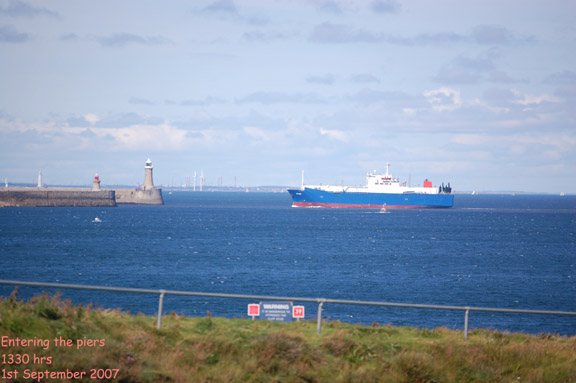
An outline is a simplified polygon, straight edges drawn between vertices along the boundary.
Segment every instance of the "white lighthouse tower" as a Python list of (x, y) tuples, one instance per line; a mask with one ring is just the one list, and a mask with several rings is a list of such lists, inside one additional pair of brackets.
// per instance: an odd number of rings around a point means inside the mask
[(153, 173), (153, 168), (151, 160), (148, 158), (146, 162), (145, 169), (145, 178), (143, 188), (145, 190), (154, 190), (153, 177), (152, 171)]
[(152, 161), (148, 158), (145, 165), (145, 177), (143, 186), (136, 189), (114, 189), (117, 204), (135, 204), (158, 205), (164, 205), (162, 194), (162, 189), (154, 187), (153, 178), (153, 170)]

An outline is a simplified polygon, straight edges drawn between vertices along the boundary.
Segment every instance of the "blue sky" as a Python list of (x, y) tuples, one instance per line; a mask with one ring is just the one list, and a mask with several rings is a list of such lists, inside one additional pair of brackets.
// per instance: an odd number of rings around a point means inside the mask
[(202, 171), (208, 184), (234, 185), (299, 185), (302, 169), (308, 183), (364, 184), (366, 171), (383, 170), (389, 161), (391, 173), (416, 185), (427, 177), (435, 183), (450, 182), (455, 190), (508, 190), (534, 192), (576, 192), (576, 2), (563, 0), (541, 1), (509, 0), (504, 1), (408, 0), (317, 1), (229, 0), (170, 1), (0, 0), (0, 179), (10, 182), (35, 182), (40, 170), (47, 184), (89, 185), (94, 174), (99, 173), (103, 184), (142, 184), (145, 159), (153, 159), (155, 184), (180, 184)]

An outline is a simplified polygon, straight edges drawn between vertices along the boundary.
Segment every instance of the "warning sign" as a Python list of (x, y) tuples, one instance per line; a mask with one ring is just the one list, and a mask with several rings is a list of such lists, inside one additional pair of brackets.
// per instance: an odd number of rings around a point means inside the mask
[(267, 320), (289, 322), (293, 320), (292, 315), (292, 302), (278, 301), (266, 301), (260, 303), (260, 319)]
[(293, 311), (292, 315), (294, 319), (295, 318), (299, 319), (304, 318), (305, 312), (304, 306), (293, 306)]
[(252, 317), (261, 315), (260, 314), (260, 304), (249, 304), (248, 307), (248, 316), (252, 316)]

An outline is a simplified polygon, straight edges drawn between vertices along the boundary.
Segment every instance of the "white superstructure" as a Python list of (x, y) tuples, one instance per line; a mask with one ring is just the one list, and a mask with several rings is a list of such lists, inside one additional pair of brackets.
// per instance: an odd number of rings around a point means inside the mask
[(390, 163), (386, 163), (386, 173), (384, 174), (368, 173), (366, 177), (366, 186), (362, 187), (329, 185), (305, 185), (307, 188), (326, 191), (334, 193), (340, 193), (344, 192), (351, 193), (380, 193), (403, 194), (439, 194), (443, 188), (433, 187), (432, 182), (426, 179), (423, 187), (410, 187), (405, 184), (407, 183), (400, 183), (399, 179), (392, 176), (389, 172)]

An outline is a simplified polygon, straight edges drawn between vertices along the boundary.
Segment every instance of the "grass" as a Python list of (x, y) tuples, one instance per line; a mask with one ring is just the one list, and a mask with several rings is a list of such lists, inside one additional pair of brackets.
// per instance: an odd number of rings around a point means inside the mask
[[(0, 298), (0, 337), (50, 340), (50, 348), (16, 346), (2, 347), (0, 355), (23, 354), (33, 357), (51, 357), (51, 364), (2, 364), (4, 371), (19, 371), (18, 378), (6, 382), (32, 382), (22, 378), (23, 371), (89, 371), (93, 369), (119, 369), (117, 378), (102, 381), (129, 383), (167, 382), (424, 382), (576, 382), (576, 337), (566, 337), (543, 334), (539, 336), (474, 329), (464, 340), (462, 332), (443, 328), (423, 329), (375, 325), (371, 327), (334, 322), (324, 322), (322, 336), (316, 335), (316, 322), (283, 323), (207, 317), (191, 318), (172, 313), (164, 317), (162, 330), (155, 329), (156, 318), (114, 310), (96, 309), (61, 300), (59, 296), (41, 295), (28, 301), (18, 300), (16, 290), (9, 298)], [(105, 346), (76, 348), (77, 340), (105, 340)], [(52, 339), (74, 340), (72, 347), (55, 347)], [(73, 380), (44, 378), (44, 382), (65, 382)]]

